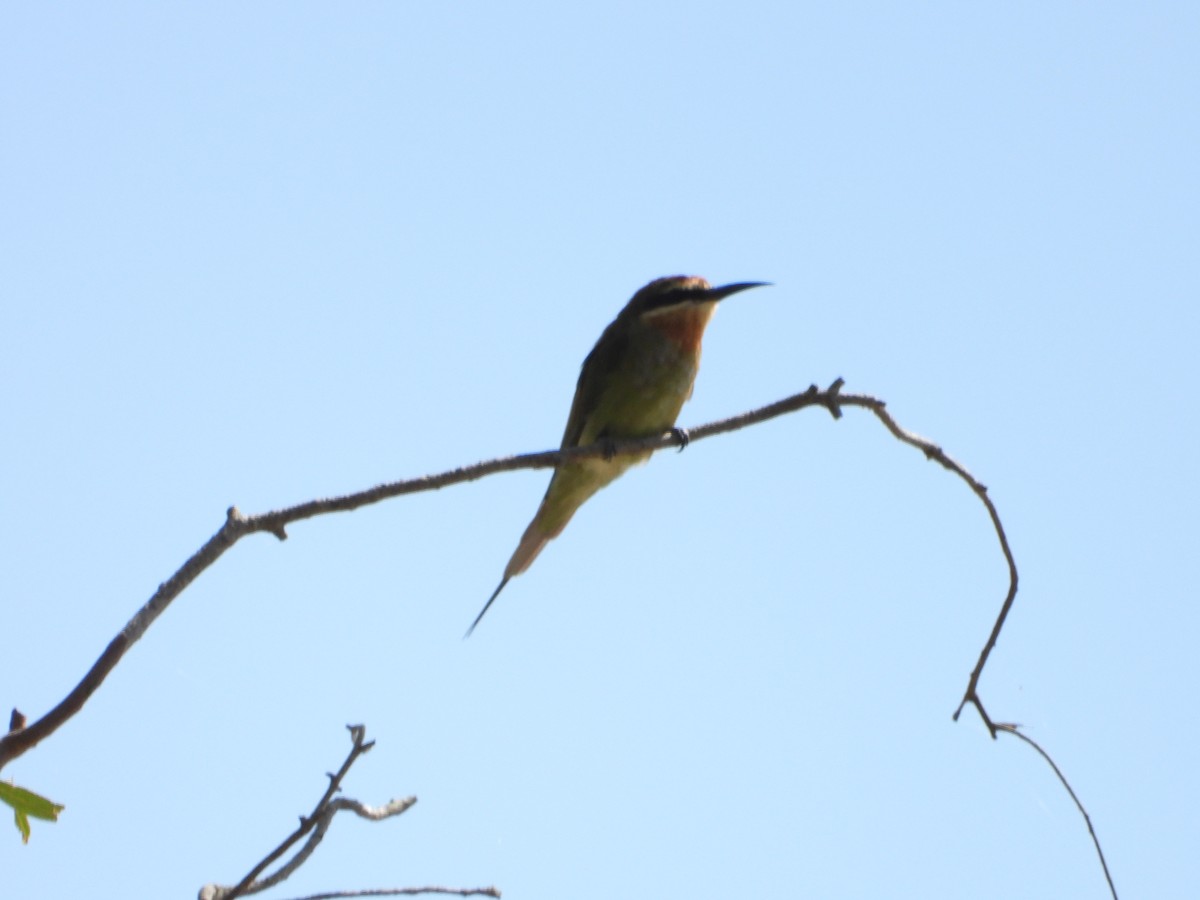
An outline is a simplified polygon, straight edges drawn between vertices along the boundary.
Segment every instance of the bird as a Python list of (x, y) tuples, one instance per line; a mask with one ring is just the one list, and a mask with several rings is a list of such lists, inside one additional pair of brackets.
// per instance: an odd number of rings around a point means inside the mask
[[(699, 276), (671, 276), (655, 279), (637, 291), (603, 333), (583, 362), (560, 449), (661, 435), (674, 429), (686, 444), (686, 433), (674, 428), (683, 404), (691, 397), (699, 366), (702, 337), (718, 302), (747, 289), (770, 285), (766, 282), (741, 282), (715, 287)], [(559, 535), (582, 504), (634, 465), (646, 462), (652, 451), (570, 460), (556, 467), (542, 501), (505, 568), (502, 579), (466, 633), (468, 638), (510, 580), (528, 569), (548, 542)]]

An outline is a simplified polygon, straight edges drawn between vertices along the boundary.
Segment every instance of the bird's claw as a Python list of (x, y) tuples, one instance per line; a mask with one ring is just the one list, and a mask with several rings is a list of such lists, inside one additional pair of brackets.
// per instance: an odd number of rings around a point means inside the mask
[(678, 427), (673, 427), (670, 432), (678, 442), (678, 452), (682, 452), (685, 447), (690, 443), (690, 436), (686, 429)]

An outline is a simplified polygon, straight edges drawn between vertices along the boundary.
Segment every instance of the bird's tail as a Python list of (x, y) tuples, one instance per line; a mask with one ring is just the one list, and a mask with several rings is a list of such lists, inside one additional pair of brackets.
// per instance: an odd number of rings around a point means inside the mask
[[(502, 580), (468, 631), (468, 637), (511, 578), (524, 572), (530, 567), (545, 546), (562, 532), (581, 504), (621, 472), (602, 470), (598, 478), (595, 470), (583, 466), (557, 470), (535, 515), (527, 527), (517, 547), (506, 566)], [(560, 481), (564, 472), (568, 473), (566, 479)]]
[(511, 578), (527, 570), (544, 547), (564, 529), (566, 522), (553, 533), (544, 532), (539, 518), (535, 516), (526, 529), (518, 545), (506, 567), (502, 580), (464, 636), (468, 638)]
[(464, 635), (464, 640), (471, 635), (490, 607), (509, 580), (507, 574), (502, 580)]
[(504, 574), (506, 580), (524, 572), (530, 567), (542, 550), (552, 538), (562, 531), (561, 527), (553, 534), (545, 532), (539, 516), (535, 516), (526, 529), (518, 545), (507, 564)]

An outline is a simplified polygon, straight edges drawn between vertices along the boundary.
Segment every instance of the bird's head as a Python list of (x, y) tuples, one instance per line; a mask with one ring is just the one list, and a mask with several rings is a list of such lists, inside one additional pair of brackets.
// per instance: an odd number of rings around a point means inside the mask
[(743, 282), (714, 287), (704, 278), (697, 276), (668, 276), (653, 280), (637, 292), (627, 306), (627, 310), (643, 318), (665, 314), (671, 310), (683, 307), (714, 304), (743, 290), (770, 284), (763, 282)]
[(623, 317), (635, 319), (658, 328), (669, 338), (682, 347), (698, 350), (703, 332), (718, 302), (740, 291), (770, 284), (763, 282), (742, 282), (714, 287), (704, 278), (696, 276), (669, 276), (656, 279), (639, 290), (629, 302), (622, 313)]

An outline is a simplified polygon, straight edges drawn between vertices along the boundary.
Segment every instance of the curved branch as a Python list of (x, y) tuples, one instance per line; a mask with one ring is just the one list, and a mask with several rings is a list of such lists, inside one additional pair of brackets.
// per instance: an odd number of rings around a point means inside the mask
[[(963, 697), (952, 717), (956, 721), (967, 703), (974, 705), (994, 740), (1001, 730), (1025, 740), (1048, 761), (1084, 815), (1111, 889), (1113, 884), (1089, 818), (1054, 762), (1038, 745), (1009, 725), (992, 723), (977, 693), (979, 679), (1015, 600), (1019, 576), (1007, 535), (985, 485), (934, 443), (902, 428), (888, 412), (884, 401), (868, 395), (842, 394), (843, 379), (838, 378), (824, 391), (812, 385), (807, 390), (758, 409), (688, 430), (677, 429), (656, 437), (634, 440), (608, 441), (583, 447), (511, 456), (460, 467), (442, 473), (383, 484), (352, 494), (315, 500), (249, 517), (231, 507), (221, 528), (163, 584), (112, 641), (77, 686), (56, 707), (28, 727), (15, 709), (9, 732), (0, 739), (0, 769), (54, 732), (81, 709), (124, 655), (174, 599), (242, 537), (263, 531), (285, 541), (289, 524), (329, 513), (349, 511), (402, 495), (434, 490), (507, 471), (554, 467), (567, 460), (641, 453), (675, 447), (756, 424), (809, 407), (823, 407), (837, 420), (846, 406), (863, 408), (874, 414), (895, 438), (918, 449), (965, 482), (985, 506), (1009, 570), (1009, 586), (999, 614), (972, 670)], [(276, 854), (282, 854), (288, 846), (317, 825), (310, 817)], [(401, 891), (463, 893), (457, 889), (426, 888)], [(247, 878), (253, 880), (275, 857), (274, 855)], [(327, 797), (322, 808), (335, 812)], [(329, 821), (322, 819), (320, 830), (322, 834)]]
[(500, 899), (502, 893), (494, 887), (465, 889), (440, 886), (422, 886), (424, 887), (335, 891), (309, 895), (295, 900), (345, 900), (349, 898), (411, 896), (426, 894), (445, 895), (466, 897), (473, 896), (482, 896)]
[(935, 461), (961, 478), (983, 503), (989, 515), (1009, 571), (1009, 587), (1003, 604), (987, 640), (969, 677), (968, 685), (952, 719), (957, 721), (964, 706), (969, 702), (974, 705), (993, 738), (996, 739), (997, 729), (987, 714), (977, 693), (978, 682), (988, 658), (994, 647), (1015, 599), (1018, 588), (1018, 572), (1008, 539), (997, 510), (990, 498), (986, 487), (959, 463), (947, 455), (940, 446), (900, 427), (887, 411), (883, 402), (872, 398), (860, 396), (844, 396), (841, 400), (842, 405), (863, 407), (874, 413), (891, 433), (899, 440), (923, 451), (928, 459)]
[(840, 419), (842, 406), (858, 406), (872, 411), (897, 438), (920, 449), (965, 480), (987, 506), (1010, 569), (1011, 582), (1005, 604), (972, 674), (959, 711), (966, 702), (974, 703), (994, 737), (995, 731), (976, 694), (976, 685), (1016, 594), (1016, 567), (998, 516), (986, 493), (986, 488), (935, 445), (900, 428), (886, 411), (884, 401), (870, 396), (840, 393), (844, 382), (839, 378), (823, 391), (813, 385), (803, 392), (760, 408), (686, 431), (676, 430), (657, 437), (600, 443), (584, 447), (524, 454), (481, 462), (432, 475), (382, 484), (365, 490), (331, 498), (318, 499), (249, 517), (230, 506), (222, 527), (160, 587), (112, 641), (75, 688), (55, 707), (34, 723), (0, 737), (0, 769), (45, 739), (78, 712), (124, 656), (176, 597), (241, 538), (261, 531), (285, 541), (288, 524), (330, 513), (349, 511), (403, 495), (439, 489), (507, 471), (555, 467), (565, 460), (640, 453), (668, 448), (730, 432), (809, 407), (821, 407)]
[(1035, 741), (1020, 731), (1018, 725), (1007, 723), (998, 723), (995, 727), (996, 731), (1009, 734), (1023, 741), (1035, 750), (1051, 768), (1075, 804), (1086, 824), (1096, 851), (1113, 900), (1118, 900), (1117, 892), (1110, 873), (1098, 838), (1088, 813), (1068, 781), (1051, 756)]

